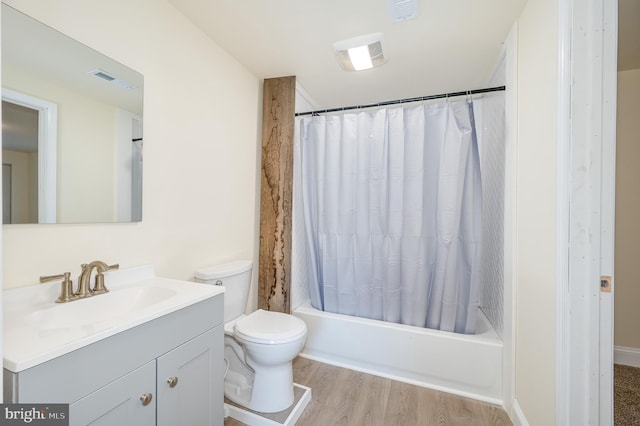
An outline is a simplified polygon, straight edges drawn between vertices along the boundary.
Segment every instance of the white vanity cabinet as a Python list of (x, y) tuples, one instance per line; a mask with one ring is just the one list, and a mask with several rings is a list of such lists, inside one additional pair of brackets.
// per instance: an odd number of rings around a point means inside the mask
[(223, 294), (219, 294), (92, 343), (58, 357), (18, 372), (4, 371), (5, 402), (54, 403), (70, 403), (69, 419), (71, 425), (224, 425), (223, 393), (224, 367), (223, 342)]

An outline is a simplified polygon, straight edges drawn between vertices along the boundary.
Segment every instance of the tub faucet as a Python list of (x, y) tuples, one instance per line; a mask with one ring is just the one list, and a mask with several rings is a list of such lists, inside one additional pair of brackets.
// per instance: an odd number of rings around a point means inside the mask
[[(104, 277), (103, 273), (106, 271), (119, 268), (119, 264), (109, 265), (101, 261), (94, 261), (88, 264), (82, 264), (81, 267), (82, 271), (79, 277), (78, 289), (75, 293), (76, 297), (83, 298), (98, 294), (108, 292), (104, 284)], [(96, 274), (94, 288), (90, 289), (89, 282), (93, 268), (96, 268)]]

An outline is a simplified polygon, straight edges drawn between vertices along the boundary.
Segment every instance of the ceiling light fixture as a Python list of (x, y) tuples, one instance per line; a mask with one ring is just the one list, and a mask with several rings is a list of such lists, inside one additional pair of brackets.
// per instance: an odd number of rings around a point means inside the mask
[(348, 71), (358, 71), (368, 69), (385, 64), (381, 43), (383, 38), (383, 33), (373, 33), (344, 40), (334, 43), (333, 47), (336, 52), (336, 56), (341, 66)]

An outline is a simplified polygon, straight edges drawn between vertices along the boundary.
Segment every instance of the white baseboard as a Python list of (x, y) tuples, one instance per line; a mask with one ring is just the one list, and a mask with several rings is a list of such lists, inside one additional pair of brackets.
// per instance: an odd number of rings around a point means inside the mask
[(640, 367), (640, 349), (618, 346), (614, 346), (614, 363), (619, 364), (636, 367)]
[(530, 426), (526, 418), (519, 405), (517, 400), (514, 400), (512, 406), (510, 414), (510, 418), (514, 425), (515, 426)]

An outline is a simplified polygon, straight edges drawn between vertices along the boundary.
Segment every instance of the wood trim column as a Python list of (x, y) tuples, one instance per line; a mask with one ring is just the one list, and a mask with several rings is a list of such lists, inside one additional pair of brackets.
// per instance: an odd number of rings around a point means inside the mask
[(293, 153), (295, 109), (295, 76), (264, 79), (263, 103), (261, 187), (259, 264), (258, 277), (258, 307), (266, 310), (290, 313), (290, 286), (291, 258)]

